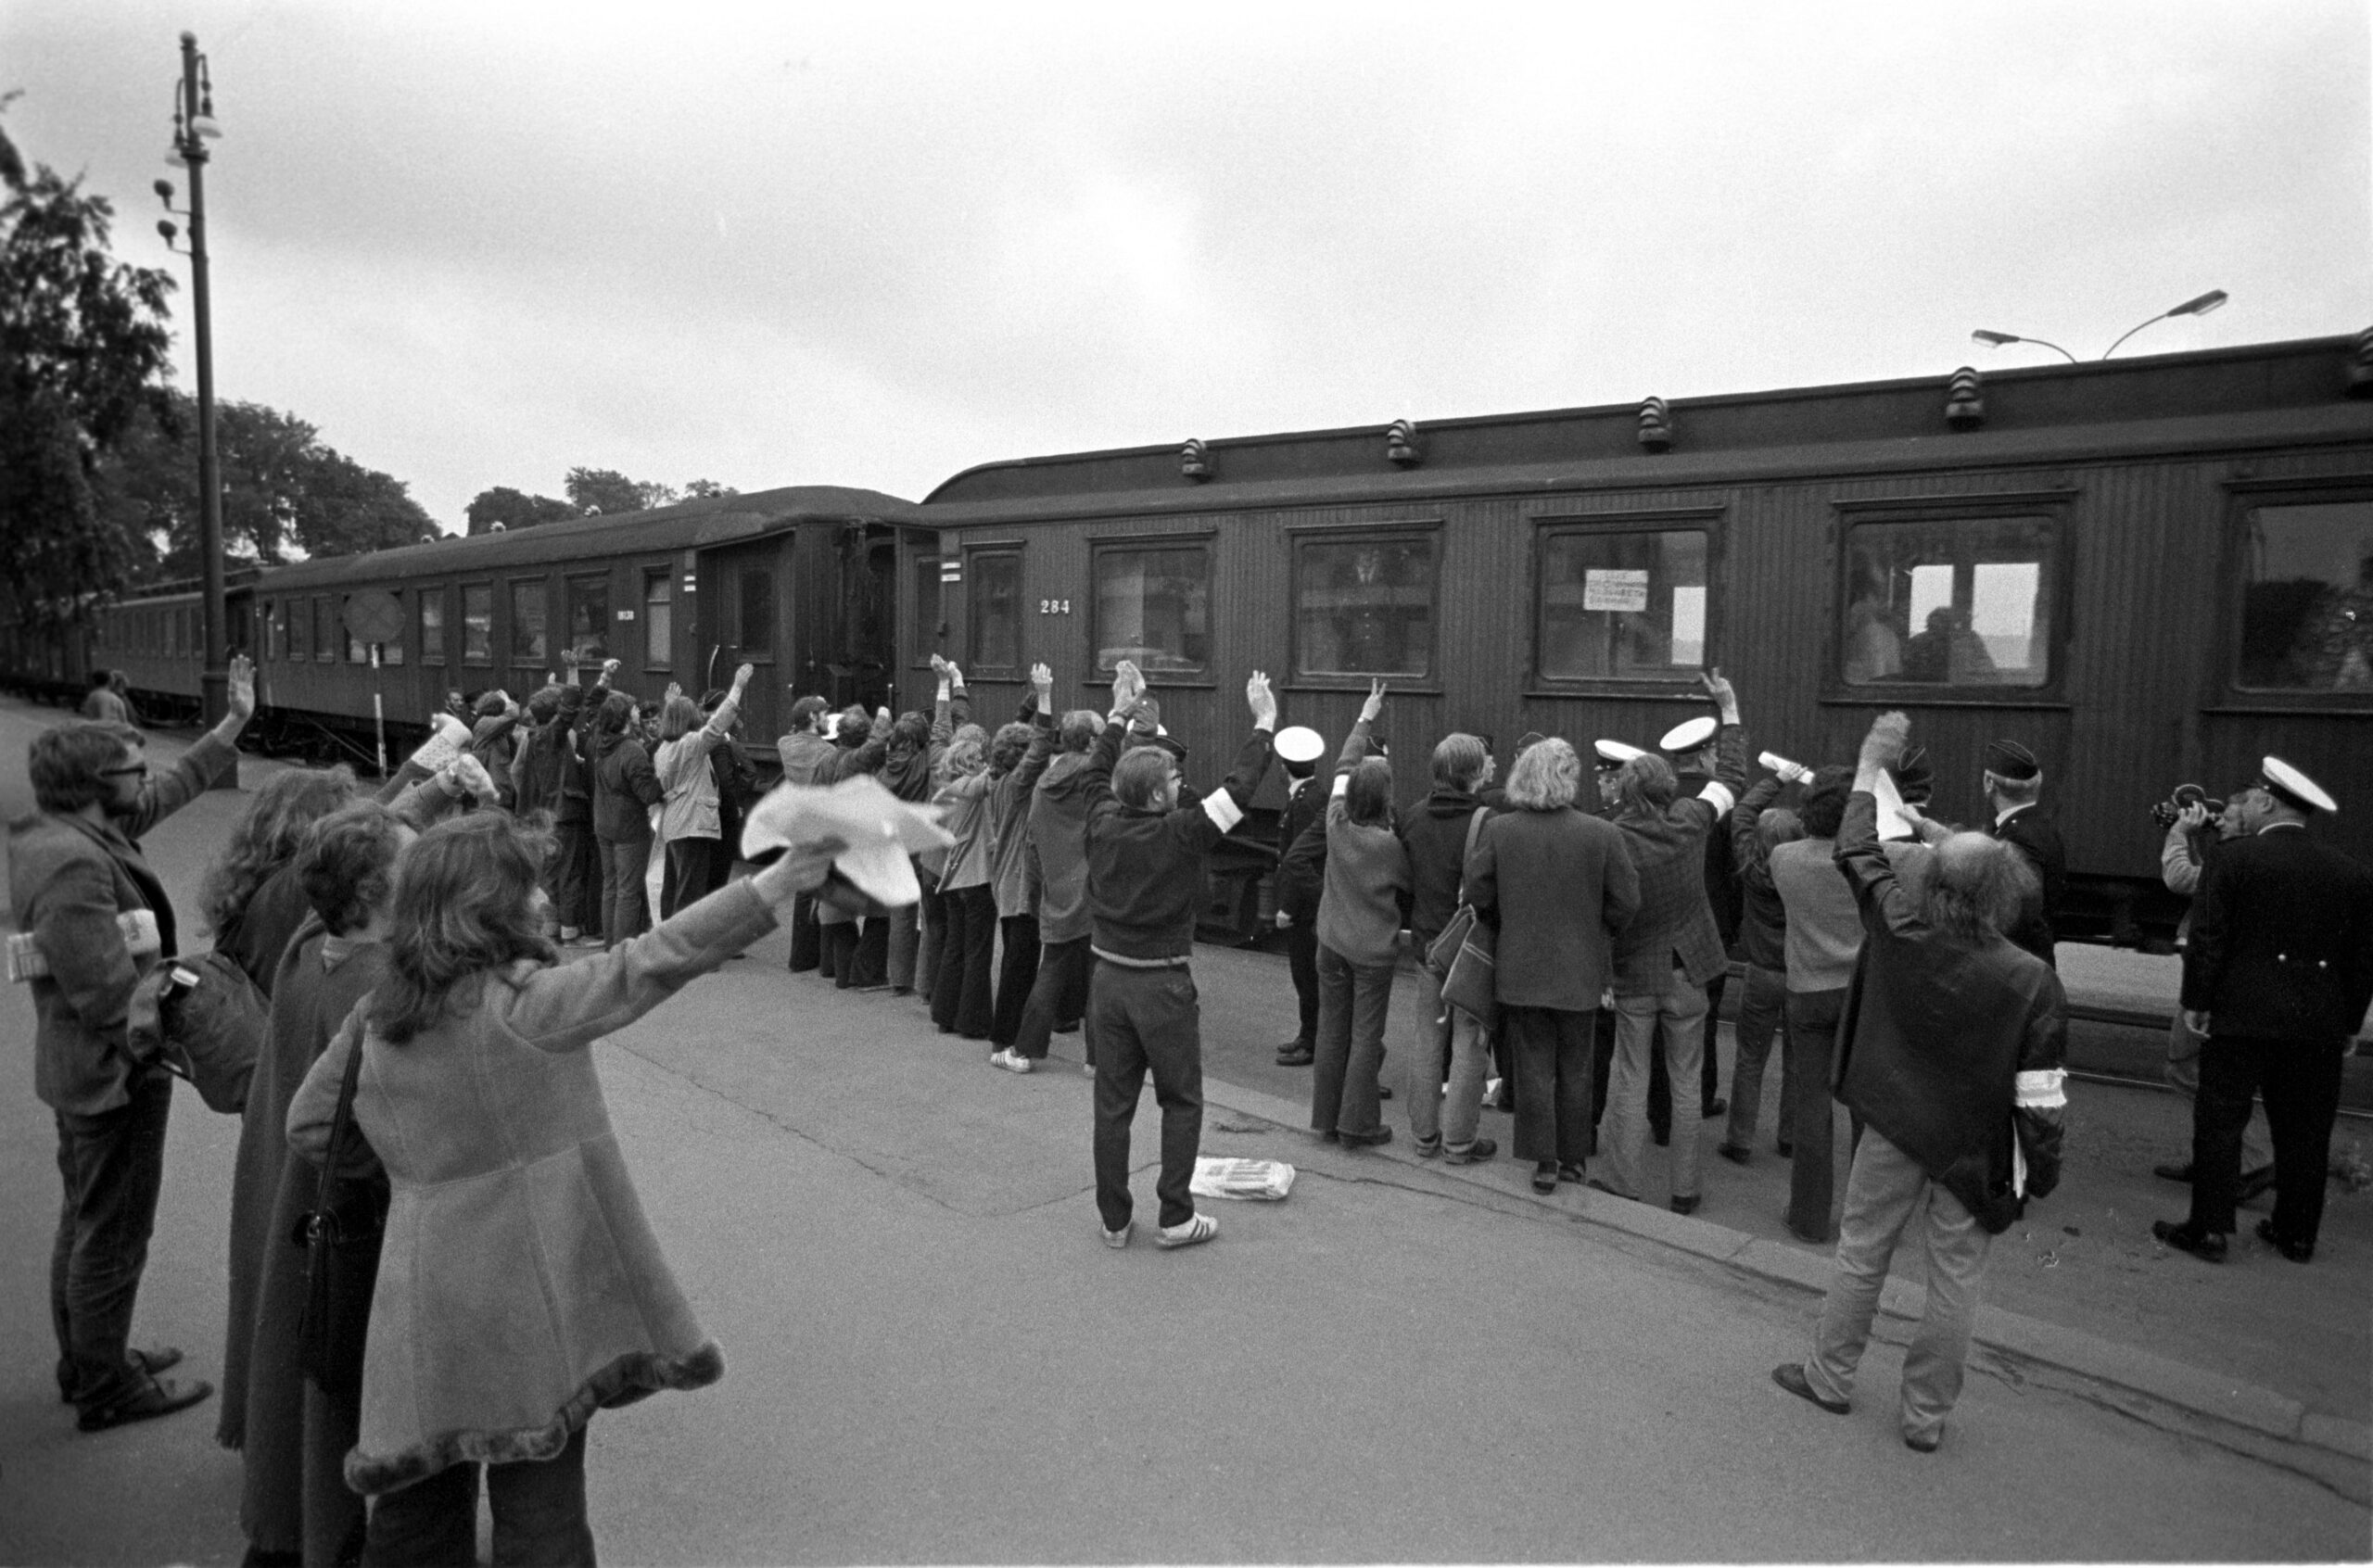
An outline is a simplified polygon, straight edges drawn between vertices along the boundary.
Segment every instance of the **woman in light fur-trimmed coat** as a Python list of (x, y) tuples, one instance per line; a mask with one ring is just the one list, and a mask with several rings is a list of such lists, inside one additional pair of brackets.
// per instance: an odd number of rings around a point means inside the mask
[(541, 932), (541, 836), (502, 816), (475, 816), (432, 828), (403, 854), (389, 912), (386, 977), (312, 1067), (288, 1112), (290, 1144), (311, 1159), (324, 1157), (349, 1056), (362, 1052), (353, 1115), (389, 1178), (391, 1197), (365, 1349), (360, 1436), (344, 1467), (349, 1485), (373, 1498), (364, 1561), (381, 1564), (473, 1561), (479, 1464), (485, 1464), (497, 1562), (594, 1561), (584, 1495), (585, 1427), (594, 1412), (667, 1388), (704, 1387), (723, 1375), (723, 1355), (697, 1323), (640, 1206), (589, 1049), (771, 929), (797, 893), (821, 884), (837, 844), (792, 853), (603, 954), (563, 966)]

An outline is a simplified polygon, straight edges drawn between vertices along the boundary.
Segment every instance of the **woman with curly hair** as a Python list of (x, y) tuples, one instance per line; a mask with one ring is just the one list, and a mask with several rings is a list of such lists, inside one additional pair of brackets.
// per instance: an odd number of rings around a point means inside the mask
[[(996, 929), (996, 908), (991, 872), (989, 797), (995, 782), (988, 771), (988, 735), (980, 726), (967, 723), (955, 730), (934, 771), (938, 785), (933, 800), (943, 810), (942, 825), (954, 836), (940, 883), (945, 926), (932, 995), (932, 1017), (939, 1031), (975, 1040), (988, 1040), (993, 1029), (992, 965)], [(934, 734), (945, 733), (945, 705)], [(958, 686), (962, 676), (950, 665), (950, 676)]]
[(500, 816), (475, 815), (434, 827), (402, 854), (385, 933), (387, 975), (308, 1073), (288, 1115), (289, 1143), (309, 1159), (324, 1158), (349, 1056), (362, 1054), (352, 1116), (387, 1172), (391, 1194), (363, 1368), (359, 1433), (344, 1464), (347, 1484), (373, 1499), (364, 1560), (378, 1564), (472, 1562), (480, 1467), (485, 1466), (497, 1562), (595, 1561), (585, 1499), (585, 1433), (594, 1412), (665, 1389), (703, 1387), (722, 1376), (723, 1355), (698, 1324), (644, 1215), (607, 1111), (590, 1048), (789, 918), (794, 894), (821, 885), (839, 842), (799, 848), (603, 954), (563, 966), (541, 929), (542, 835)]
[(218, 950), (230, 956), (268, 998), (273, 990), (273, 973), (288, 941), (311, 909), (291, 870), (298, 849), (311, 825), (355, 800), (361, 792), (352, 770), (341, 765), (325, 769), (287, 768), (263, 783), (231, 831), (228, 842), (207, 874), (201, 895), (202, 909)]

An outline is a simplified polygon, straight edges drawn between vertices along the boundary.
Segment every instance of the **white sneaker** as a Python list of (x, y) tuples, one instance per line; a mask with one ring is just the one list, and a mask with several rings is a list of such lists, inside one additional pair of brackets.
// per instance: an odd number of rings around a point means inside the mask
[(1093, 1079), (1097, 1073), (1097, 1069), (1093, 1062), (1083, 1062), (1082, 1069), (1084, 1074)]
[(1001, 1049), (992, 1054), (988, 1059), (991, 1065), (1015, 1073), (1027, 1074), (1033, 1070), (1034, 1064), (1028, 1059), (1021, 1057), (1009, 1049)]
[(1119, 1249), (1127, 1247), (1134, 1230), (1134, 1219), (1118, 1230), (1101, 1231), (1102, 1239), (1108, 1247)]
[(1173, 1249), (1200, 1244), (1213, 1238), (1219, 1228), (1215, 1219), (1206, 1214), (1199, 1213), (1178, 1226), (1161, 1228), (1156, 1236), (1157, 1246), (1164, 1249)]

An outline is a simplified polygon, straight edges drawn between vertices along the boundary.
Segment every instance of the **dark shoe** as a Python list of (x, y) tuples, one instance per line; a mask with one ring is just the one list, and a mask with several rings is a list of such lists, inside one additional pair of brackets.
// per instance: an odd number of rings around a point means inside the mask
[(2274, 1187), (2276, 1177), (2275, 1167), (2270, 1164), (2252, 1170), (2243, 1172), (2240, 1178), (2235, 1198), (2236, 1204), (2246, 1204), (2263, 1195)]
[(2192, 1231), (2188, 1222), (2180, 1223), (2162, 1220), (2152, 1222), (2152, 1234), (2168, 1247), (2189, 1253), (2207, 1262), (2221, 1264), (2227, 1259), (2229, 1237), (2223, 1233)]
[(1316, 1134), (1320, 1142), (1324, 1144), (1338, 1144), (1341, 1141), (1339, 1135), (1335, 1130), (1328, 1130), (1317, 1131)]
[(1558, 1171), (1555, 1162), (1538, 1162), (1531, 1178), (1531, 1187), (1536, 1193), (1545, 1195), (1554, 1194), (1558, 1184)]
[(1703, 1119), (1710, 1120), (1727, 1114), (1728, 1102), (1725, 1097), (1718, 1096), (1702, 1104), (1701, 1114)]
[(170, 1414), (199, 1403), (213, 1393), (212, 1384), (198, 1380), (184, 1385), (172, 1380), (149, 1377), (133, 1394), (109, 1405), (84, 1409), (78, 1420), (78, 1429), (88, 1434)]
[(1052, 1029), (1054, 1034), (1070, 1034), (1079, 1032), (1082, 1027), (1082, 1020), (1075, 1018), (1066, 1022), (1057, 1022)]
[(1390, 1127), (1379, 1127), (1368, 1132), (1358, 1132), (1339, 1131), (1339, 1143), (1346, 1147), (1367, 1147), (1379, 1146), (1391, 1142), (1392, 1131)]
[(1440, 1157), (1443, 1152), (1443, 1145), (1439, 1136), (1431, 1140), (1413, 1140), (1414, 1150), (1419, 1157), (1428, 1159)]
[(1291, 1067), (1304, 1067), (1312, 1065), (1314, 1060), (1314, 1051), (1307, 1047), (1294, 1049), (1280, 1049), (1275, 1059), (1277, 1065)]
[(1478, 1138), (1465, 1149), (1452, 1148), (1446, 1150), (1444, 1157), (1446, 1165), (1464, 1165), (1491, 1161), (1498, 1153), (1498, 1145), (1494, 1140), (1488, 1138)]
[(2286, 1258), (2295, 1263), (2304, 1264), (2312, 1260), (2315, 1251), (2313, 1243), (2300, 1243), (2284, 1238), (2276, 1232), (2271, 1218), (2260, 1220), (2254, 1229), (2258, 1238), (2273, 1247)]
[(1695, 1213), (1702, 1201), (1702, 1195), (1694, 1195), (1689, 1196), (1674, 1195), (1670, 1201), (1670, 1209), (1678, 1215), (1686, 1216)]
[(1630, 1195), (1619, 1193), (1602, 1181), (1594, 1177), (1587, 1180), (1584, 1184), (1591, 1189), (1615, 1196), (1631, 1201), (1638, 1201)]
[[(127, 1350), (126, 1359), (131, 1364), (141, 1369), (152, 1377), (179, 1364), (184, 1359), (184, 1352), (177, 1347), (159, 1347), (146, 1349), (133, 1347)], [(59, 1402), (70, 1405), (75, 1403), (72, 1393), (61, 1384)]]
[(1379, 1085), (1378, 1092), (1378, 1101), (1390, 1101), (1393, 1097), (1393, 1091), (1388, 1086)]
[(2158, 1178), (2184, 1184), (2189, 1184), (2192, 1180), (2192, 1167), (2189, 1161), (2155, 1164), (2152, 1173)]
[(1584, 1182), (1586, 1172), (1582, 1162), (1559, 1162), (1557, 1166), (1557, 1173), (1561, 1182), (1568, 1183), (1579, 1184)]
[(1775, 1146), (1776, 1153), (1783, 1157), (1793, 1157), (1793, 1142), (1784, 1138), (1776, 1140)]
[(1726, 1143), (1718, 1145), (1717, 1153), (1719, 1157), (1732, 1163), (1742, 1166), (1749, 1165), (1752, 1161), (1752, 1152), (1745, 1147)]
[(1783, 1363), (1772, 1370), (1771, 1378), (1776, 1385), (1834, 1415), (1843, 1416), (1850, 1413), (1850, 1402), (1833, 1400), (1822, 1396), (1811, 1386), (1800, 1363)]
[(1669, 1146), (1670, 1135), (1669, 1126), (1657, 1127), (1652, 1124), (1651, 1130), (1653, 1142), (1657, 1147)]
[(1906, 1434), (1903, 1438), (1905, 1447), (1914, 1452), (1923, 1454), (1934, 1454), (1941, 1445), (1941, 1432), (1922, 1436)]

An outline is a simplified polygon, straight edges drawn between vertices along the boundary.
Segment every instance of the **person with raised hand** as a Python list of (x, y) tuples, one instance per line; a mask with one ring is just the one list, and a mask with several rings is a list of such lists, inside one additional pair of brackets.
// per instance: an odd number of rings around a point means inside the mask
[(1270, 763), (1278, 707), (1265, 675), (1256, 670), (1245, 685), (1254, 727), (1223, 788), (1183, 808), (1176, 764), (1171, 750), (1150, 743), (1122, 751), (1146, 686), (1136, 665), (1122, 660), (1114, 676), (1111, 711), (1083, 770), (1090, 803), (1086, 835), (1093, 972), (1088, 1014), (1096, 1052), (1094, 1152), (1097, 1202), (1106, 1245), (1123, 1248), (1135, 1230), (1129, 1184), (1131, 1125), (1145, 1080), (1150, 1071), (1162, 1120), (1158, 1246), (1173, 1248), (1204, 1243), (1217, 1233), (1216, 1220), (1196, 1211), (1189, 1189), (1199, 1144), (1202, 1104), (1199, 998), (1189, 965), (1206, 858), (1220, 838), (1244, 818)]
[[(1385, 684), (1377, 679), (1340, 752), (1325, 819), (1327, 851), (1317, 923), (1320, 1006), (1313, 1077), (1312, 1126), (1325, 1140), (1353, 1147), (1383, 1144), (1392, 1135), (1380, 1118), (1378, 1073), (1401, 929), (1411, 888), (1408, 853), (1394, 827), (1391, 769), (1382, 757), (1370, 755), (1370, 737), (1385, 700)], [(1412, 1096), (1430, 1093), (1430, 1083), (1412, 1084)]]
[(664, 792), (658, 829), (666, 853), (661, 914), (664, 920), (724, 880), (715, 866), (719, 856), (730, 857), (721, 839), (720, 799), (710, 754), (726, 743), (755, 666), (745, 662), (737, 668), (730, 690), (709, 714), (673, 685), (662, 715), (659, 745), (651, 761)]

